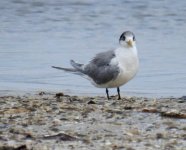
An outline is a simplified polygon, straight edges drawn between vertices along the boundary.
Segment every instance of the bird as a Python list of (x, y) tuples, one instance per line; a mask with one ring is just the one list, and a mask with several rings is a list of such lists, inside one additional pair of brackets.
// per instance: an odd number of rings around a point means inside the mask
[(105, 88), (106, 90), (107, 99), (110, 99), (109, 92), (108, 88), (117, 88), (118, 99), (121, 99), (120, 92), (120, 86), (124, 85), (136, 75), (139, 69), (139, 63), (138, 52), (136, 46), (136, 39), (134, 33), (130, 31), (124, 31), (119, 38), (119, 45), (116, 49), (98, 53), (89, 62), (88, 64), (82, 64), (78, 63), (73, 60), (70, 60), (70, 61), (72, 68), (67, 68), (52, 66), (53, 68), (62, 70), (76, 74), (84, 77), (91, 81), (92, 84), (96, 87), (101, 88)]

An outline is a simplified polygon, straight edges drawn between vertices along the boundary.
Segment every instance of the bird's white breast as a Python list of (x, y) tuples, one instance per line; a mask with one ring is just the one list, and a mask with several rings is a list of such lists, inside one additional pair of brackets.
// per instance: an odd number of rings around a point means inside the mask
[(112, 80), (105, 84), (99, 86), (102, 87), (111, 88), (118, 87), (126, 83), (133, 78), (136, 74), (138, 70), (139, 64), (138, 56), (137, 51), (135, 47), (134, 48), (126, 49), (122, 47), (115, 50), (115, 55), (116, 57), (112, 59), (111, 63), (110, 64), (112, 65), (117, 64), (120, 70), (118, 75), (115, 80)]

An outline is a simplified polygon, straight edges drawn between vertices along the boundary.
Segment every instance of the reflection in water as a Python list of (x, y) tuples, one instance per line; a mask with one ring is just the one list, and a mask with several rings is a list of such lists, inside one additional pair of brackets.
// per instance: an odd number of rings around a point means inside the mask
[(82, 63), (86, 63), (90, 59), (97, 53), (106, 50), (114, 48), (118, 45), (118, 37), (124, 30), (130, 30), (135, 33), (140, 57), (140, 70), (136, 78), (120, 89), (123, 93), (128, 95), (159, 96), (180, 96), (185, 94), (186, 84), (186, 72), (185, 68), (186, 62), (185, 56), (186, 38), (185, 40), (186, 28), (186, 20), (185, 16), (186, 12), (186, 2), (173, 0), (155, 1), (138, 0), (132, 1), (103, 1), (93, 0), (87, 1), (81, 0), (71, 1), (47, 0), (38, 2), (33, 0), (10, 0), (8, 1), (0, 1), (1, 40), (0, 49), (0, 90), (29, 91), (42, 90), (70, 92), (74, 94), (87, 94), (91, 95), (98, 94), (104, 94), (103, 89), (98, 89), (94, 87), (87, 81), (81, 77), (55, 70), (50, 67), (51, 65), (64, 66), (69, 67), (69, 60), (74, 59)]

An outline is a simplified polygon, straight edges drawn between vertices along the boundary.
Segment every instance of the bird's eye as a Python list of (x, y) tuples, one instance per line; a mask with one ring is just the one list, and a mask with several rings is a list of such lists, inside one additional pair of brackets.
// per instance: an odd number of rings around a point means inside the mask
[(133, 37), (133, 41), (135, 41), (136, 40), (134, 35)]
[(124, 42), (126, 38), (125, 37), (124, 35), (122, 38), (122, 39)]

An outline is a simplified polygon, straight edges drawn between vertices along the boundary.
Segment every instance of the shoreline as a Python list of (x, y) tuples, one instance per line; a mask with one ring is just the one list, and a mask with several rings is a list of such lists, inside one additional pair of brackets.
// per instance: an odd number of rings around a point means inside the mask
[(112, 96), (110, 101), (103, 96), (94, 96), (90, 97), (86, 96), (70, 96), (63, 93), (56, 93), (40, 92), (36, 94), (31, 93), (20, 95), (6, 96), (0, 95), (0, 149), (48, 149), (125, 149), (129, 150), (138, 149), (184, 149), (186, 146), (186, 133), (186, 97), (178, 98), (150, 98), (131, 96), (122, 97), (122, 100), (117, 100), (117, 96)]
[[(0, 96), (16, 96), (33, 95), (37, 95), (39, 93), (43, 92), (47, 94), (54, 94), (62, 92), (66, 94), (67, 95), (71, 96), (88, 97), (95, 97), (99, 96), (100, 97), (105, 97), (106, 99), (106, 94), (104, 90), (102, 92), (96, 93), (86, 92), (87, 93), (73, 91), (65, 90), (46, 90), (42, 90), (38, 89), (36, 90), (4, 90), (0, 90)], [(181, 98), (186, 96), (186, 95), (182, 94), (177, 94), (173, 95), (165, 94), (165, 93), (161, 95), (162, 94), (154, 93), (141, 93), (125, 91), (121, 91), (121, 97), (142, 97), (151, 99), (154, 98), (158, 99), (165, 98)], [(111, 94), (111, 96), (117, 95), (116, 91), (112, 91)]]

